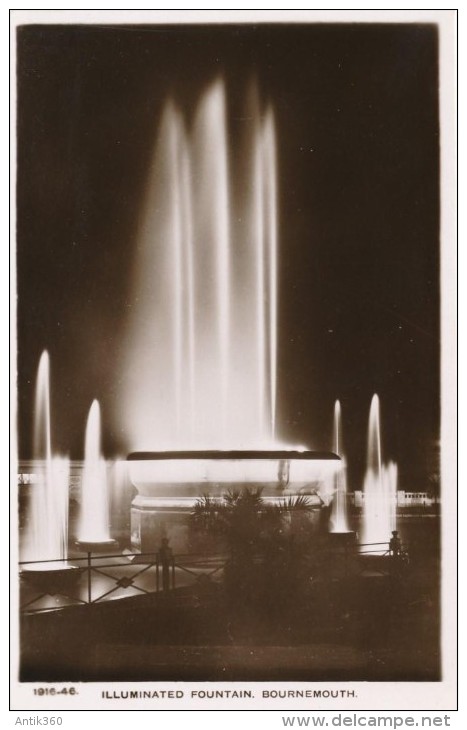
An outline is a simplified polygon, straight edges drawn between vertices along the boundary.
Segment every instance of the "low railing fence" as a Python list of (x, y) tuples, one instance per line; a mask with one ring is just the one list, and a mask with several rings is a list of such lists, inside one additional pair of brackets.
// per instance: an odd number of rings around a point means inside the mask
[(123, 553), (103, 555), (89, 552), (82, 556), (74, 556), (66, 560), (60, 559), (20, 562), (20, 608), (21, 612), (36, 613), (77, 605), (93, 605), (117, 598), (168, 591), (204, 580), (209, 582), (224, 569), (227, 558), (220, 556), (160, 555), (160, 551), (148, 553)]
[[(66, 560), (61, 559), (20, 562), (20, 612), (37, 613), (78, 605), (93, 605), (114, 599), (161, 593), (196, 584), (206, 584), (219, 581), (229, 558), (224, 555), (196, 555), (184, 554), (174, 555), (164, 545), (159, 551), (147, 553), (133, 553), (129, 552), (106, 554), (88, 552), (82, 556), (73, 556)], [(368, 569), (368, 556), (377, 556), (383, 560), (373, 561), (372, 570), (385, 575), (391, 572), (393, 561), (387, 560), (391, 553), (388, 542), (336, 546), (320, 554), (338, 564), (337, 555), (342, 558), (342, 572), (347, 575), (360, 575)], [(408, 562), (407, 553), (402, 549), (397, 557), (399, 562)]]

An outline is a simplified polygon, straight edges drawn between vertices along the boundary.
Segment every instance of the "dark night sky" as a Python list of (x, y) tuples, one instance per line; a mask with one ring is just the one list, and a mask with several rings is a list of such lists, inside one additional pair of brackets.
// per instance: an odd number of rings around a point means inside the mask
[(334, 399), (341, 398), (352, 488), (358, 488), (365, 455), (368, 412), (373, 392), (381, 396), (384, 457), (397, 460), (406, 486), (424, 478), (432, 442), (439, 437), (439, 164), (437, 34), (434, 25), (353, 25), (171, 26), (25, 26), (18, 30), (18, 305), (19, 456), (30, 457), (35, 377), (41, 350), (50, 351), (52, 374), (53, 440), (57, 450), (81, 458), (87, 411), (94, 396), (103, 403), (105, 455), (125, 452), (124, 440), (104, 417), (118, 391), (115, 365), (125, 308), (130, 297), (128, 272), (134, 260), (136, 226), (160, 112), (169, 93), (191, 109), (208, 83), (222, 72), (228, 87), (231, 153), (241, 126), (247, 86), (254, 75), (265, 98), (272, 99), (277, 120), (280, 198), (279, 422), (284, 439), (329, 449)]

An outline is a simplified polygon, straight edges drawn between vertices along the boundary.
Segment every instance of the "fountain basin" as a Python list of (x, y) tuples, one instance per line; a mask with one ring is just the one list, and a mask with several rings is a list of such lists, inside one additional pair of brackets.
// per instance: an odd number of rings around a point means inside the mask
[(355, 531), (348, 531), (344, 532), (329, 532), (328, 537), (328, 541), (331, 546), (336, 547), (348, 548), (349, 547), (356, 547), (356, 541), (357, 537)]
[(188, 451), (134, 452), (127, 457), (129, 478), (138, 492), (132, 503), (131, 516), (132, 545), (135, 549), (152, 550), (159, 544), (162, 538), (168, 538), (174, 551), (184, 552), (189, 550), (188, 517), (197, 499), (203, 495), (219, 499), (229, 490), (237, 491), (248, 488), (261, 488), (263, 498), (277, 499), (295, 495), (315, 495), (327, 478), (339, 468), (340, 458), (331, 452), (280, 450), (233, 450), (229, 451)]
[(107, 553), (111, 551), (117, 550), (119, 546), (117, 541), (113, 539), (109, 539), (107, 540), (95, 541), (77, 540), (75, 543), (76, 547), (80, 550), (87, 553)]
[(128, 456), (130, 479), (141, 495), (159, 497), (195, 497), (205, 494), (220, 496), (228, 489), (258, 486), (265, 488), (265, 496), (270, 488), (277, 494), (278, 488), (286, 494), (292, 489), (294, 493), (302, 492), (308, 486), (316, 487), (317, 483), (334, 472), (339, 467), (340, 459), (335, 453), (327, 452), (278, 450), (233, 450), (229, 451), (189, 451), (135, 452)]
[(65, 593), (76, 585), (82, 573), (82, 568), (67, 563), (65, 564), (34, 563), (22, 568), (20, 573), (20, 577), (33, 586), (37, 590), (52, 595), (59, 593)]

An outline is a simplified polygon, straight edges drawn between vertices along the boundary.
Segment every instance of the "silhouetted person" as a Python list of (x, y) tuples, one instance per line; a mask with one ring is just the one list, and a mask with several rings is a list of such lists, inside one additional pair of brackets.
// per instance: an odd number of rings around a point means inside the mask
[(170, 588), (170, 570), (173, 560), (173, 554), (172, 550), (169, 546), (169, 540), (166, 538), (162, 538), (160, 547), (157, 556), (162, 569), (162, 587), (163, 591), (168, 591)]
[(399, 557), (401, 552), (401, 542), (397, 530), (392, 531), (392, 537), (389, 543), (389, 548), (390, 552), (393, 557)]

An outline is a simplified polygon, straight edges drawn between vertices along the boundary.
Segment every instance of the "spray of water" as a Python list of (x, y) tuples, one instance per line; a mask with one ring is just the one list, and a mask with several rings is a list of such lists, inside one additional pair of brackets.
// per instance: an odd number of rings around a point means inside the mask
[(81, 506), (77, 536), (79, 541), (93, 543), (110, 542), (109, 513), (106, 464), (101, 454), (101, 420), (99, 402), (94, 400), (90, 409), (86, 426), (85, 443), (85, 455), (82, 479)]
[(396, 529), (397, 472), (397, 465), (390, 461), (386, 466), (382, 460), (380, 417), (380, 405), (378, 396), (375, 394), (372, 399), (369, 418), (368, 437), (367, 468), (364, 481), (363, 492), (363, 527), (362, 542), (366, 544), (388, 542), (391, 536), (391, 531)]
[(333, 452), (341, 457), (340, 469), (335, 473), (333, 480), (333, 493), (331, 519), (331, 532), (345, 533), (349, 531), (347, 515), (347, 485), (346, 464), (343, 450), (342, 437), (341, 408), (339, 400), (336, 399), (334, 411), (333, 442)]
[[(37, 561), (66, 560), (68, 547), (68, 511), (69, 459), (52, 456), (51, 433), (49, 354), (44, 350), (40, 359), (36, 385), (34, 439), (35, 478), (31, 488), (31, 505), (23, 559)], [(55, 569), (59, 564), (40, 564), (39, 569)]]
[[(184, 113), (172, 100), (167, 101), (161, 120), (138, 235), (134, 290), (121, 374), (122, 396), (118, 404), (120, 425), (129, 433), (131, 449), (278, 448), (275, 439), (276, 420), (277, 338), (277, 258), (278, 240), (276, 138), (272, 108), (263, 109), (257, 98), (251, 105), (248, 151), (240, 166), (234, 158), (230, 144), (226, 94), (223, 81), (219, 79), (201, 96), (189, 127)], [(232, 194), (233, 184), (243, 195)]]

